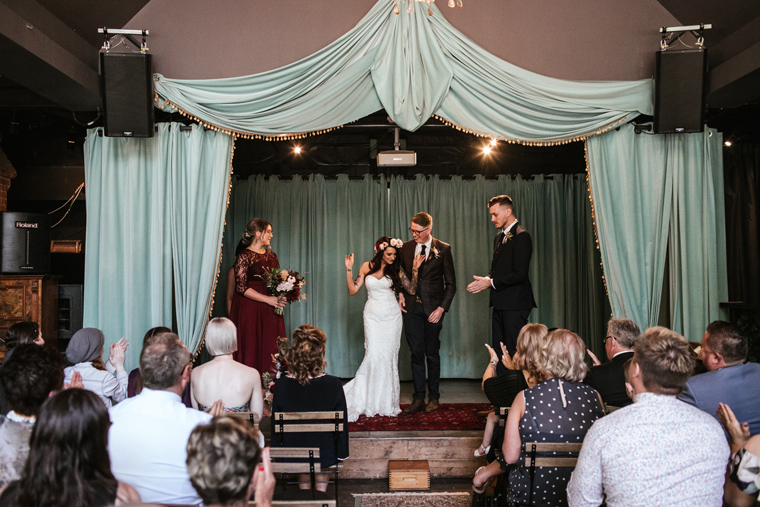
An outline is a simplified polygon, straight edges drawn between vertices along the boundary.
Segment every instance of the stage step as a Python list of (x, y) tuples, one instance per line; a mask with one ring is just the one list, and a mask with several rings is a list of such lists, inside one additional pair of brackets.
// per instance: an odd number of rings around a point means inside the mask
[(388, 477), (388, 460), (428, 460), (432, 478), (461, 478), (472, 477), (478, 467), (487, 464), (485, 458), (476, 458), (472, 452), (481, 444), (483, 432), (479, 431), (385, 431), (351, 432), (349, 443), (349, 459), (344, 461), (340, 475), (343, 479), (375, 479)]

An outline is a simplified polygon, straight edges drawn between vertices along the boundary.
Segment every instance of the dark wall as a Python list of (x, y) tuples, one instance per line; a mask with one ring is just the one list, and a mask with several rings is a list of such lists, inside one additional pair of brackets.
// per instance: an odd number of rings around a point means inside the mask
[[(464, 8), (449, 9), (444, 0), (435, 3), (451, 24), (491, 53), (509, 62), (534, 72), (558, 78), (582, 80), (631, 80), (652, 77), (654, 54), (659, 46), (659, 27), (678, 24), (676, 19), (655, 0), (576, 0), (572, 1), (542, 0), (464, 0)], [(152, 0), (125, 27), (150, 30), (150, 47), (154, 57), (154, 70), (170, 78), (197, 79), (228, 77), (257, 73), (287, 65), (313, 53), (337, 39), (357, 24), (375, 4), (375, 0), (356, 0), (340, 2), (292, 0), (225, 0), (221, 2), (202, 0)], [(417, 2), (417, 8), (426, 8), (425, 4)]]

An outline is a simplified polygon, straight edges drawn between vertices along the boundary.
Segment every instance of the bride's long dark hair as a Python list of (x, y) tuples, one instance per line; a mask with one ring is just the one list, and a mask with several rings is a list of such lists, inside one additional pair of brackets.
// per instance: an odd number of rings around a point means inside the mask
[[(377, 240), (375, 246), (376, 254), (369, 263), (369, 269), (368, 276), (380, 270), (382, 265), (382, 259), (386, 248), (394, 248), (396, 251), (396, 257), (393, 263), (385, 266), (384, 275), (391, 279), (393, 291), (398, 294), (402, 289), (402, 283), (399, 275), (400, 267), (400, 247), (395, 247), (390, 245), (392, 238), (387, 236), (383, 236)], [(382, 247), (383, 243), (387, 246)]]

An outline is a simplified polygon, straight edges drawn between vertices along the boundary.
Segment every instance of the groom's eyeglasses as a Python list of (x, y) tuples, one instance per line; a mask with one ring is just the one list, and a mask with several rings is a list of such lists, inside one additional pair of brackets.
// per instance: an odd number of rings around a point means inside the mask
[(421, 230), (418, 230), (412, 229), (410, 226), (409, 231), (410, 231), (412, 235), (419, 235), (423, 233), (428, 230), (429, 230), (429, 227)]

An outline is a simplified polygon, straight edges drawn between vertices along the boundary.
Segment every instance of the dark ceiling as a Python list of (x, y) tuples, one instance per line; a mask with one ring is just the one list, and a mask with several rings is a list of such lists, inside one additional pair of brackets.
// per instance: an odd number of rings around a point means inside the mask
[[(0, 135), (9, 136), (8, 129), (24, 128), (23, 122), (40, 123), (27, 126), (29, 132), (60, 121), (65, 127), (52, 129), (82, 141), (85, 124), (95, 119), (100, 102), (97, 69), (97, 52), (102, 40), (96, 28), (125, 26), (150, 0), (0, 0)], [(723, 128), (730, 129), (732, 113), (719, 110), (760, 103), (760, 4), (757, 0), (659, 0), (660, 4), (684, 25), (710, 21), (714, 27), (706, 36), (711, 74), (707, 102), (712, 110), (707, 119), (719, 117)], [(378, 171), (368, 144), (377, 139), (378, 149), (392, 149), (393, 131), (381, 112), (334, 133), (305, 139), (303, 156), (292, 158), (290, 143), (241, 142), (236, 153), (236, 173), (244, 175), (253, 172), (295, 174), (318, 170), (324, 173), (344, 172), (360, 174)], [(538, 150), (512, 145), (498, 147), (488, 160), (484, 160), (481, 151), (482, 140), (440, 126), (432, 120), (416, 133), (403, 133), (404, 142), (419, 153), (422, 167), (428, 159), (440, 173), (448, 175), (497, 172), (494, 167), (509, 164), (517, 172), (533, 174), (552, 167), (552, 172), (580, 172), (584, 170), (582, 146), (557, 147), (538, 156)], [(23, 31), (33, 22), (35, 30)], [(362, 123), (381, 127), (362, 127)], [(338, 145), (343, 152), (337, 156)]]

